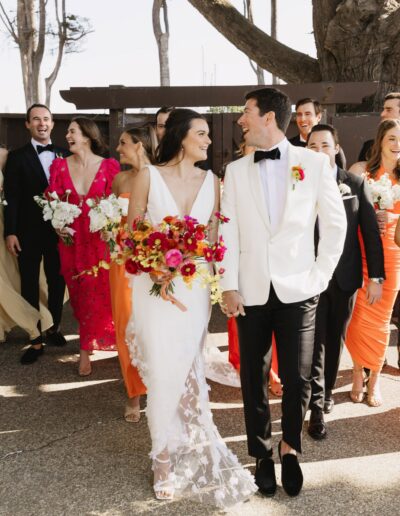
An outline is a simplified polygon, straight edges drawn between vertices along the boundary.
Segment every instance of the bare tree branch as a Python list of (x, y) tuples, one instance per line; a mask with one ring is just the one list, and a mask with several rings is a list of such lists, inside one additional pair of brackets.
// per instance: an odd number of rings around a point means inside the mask
[[(167, 5), (167, 0), (154, 0), (153, 3), (152, 16), (153, 30), (157, 44), (159, 57), (160, 75), (160, 86), (170, 86), (169, 57), (168, 53), (169, 35), (169, 27)], [(163, 18), (165, 31), (162, 30), (160, 19), (161, 10), (163, 10)]]
[(317, 82), (321, 80), (321, 76), (318, 61), (303, 53), (297, 51), (275, 40), (250, 22), (234, 8), (228, 0), (188, 0), (213, 26), (233, 44), (264, 69), (280, 77), (287, 82)]
[(14, 40), (17, 45), (18, 45), (19, 41), (17, 33), (15, 31), (15, 21), (16, 20), (12, 21), (11, 20), (3, 6), (3, 2), (0, 2), (0, 19), (2, 22), (5, 28), (9, 34)]

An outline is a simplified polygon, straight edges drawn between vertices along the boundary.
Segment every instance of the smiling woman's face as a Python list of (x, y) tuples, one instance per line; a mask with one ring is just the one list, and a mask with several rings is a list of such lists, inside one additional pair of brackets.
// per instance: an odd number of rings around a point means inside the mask
[(382, 140), (381, 146), (382, 156), (388, 159), (393, 160), (400, 160), (400, 127), (393, 127), (387, 131)]

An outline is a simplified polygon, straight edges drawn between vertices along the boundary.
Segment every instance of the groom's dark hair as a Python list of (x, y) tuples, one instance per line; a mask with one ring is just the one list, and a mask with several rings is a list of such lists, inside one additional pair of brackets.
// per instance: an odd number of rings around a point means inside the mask
[(39, 103), (33, 103), (28, 109), (26, 113), (26, 121), (29, 122), (30, 122), (30, 117), (31, 111), (35, 108), (41, 108), (45, 109), (49, 112), (51, 120), (52, 119), (53, 119), (52, 113), (47, 105)]
[(250, 99), (255, 99), (260, 112), (260, 116), (262, 116), (266, 113), (273, 111), (274, 112), (277, 125), (280, 130), (285, 133), (290, 121), (292, 113), (292, 103), (288, 96), (279, 90), (272, 88), (263, 88), (248, 92), (245, 97), (246, 101)]

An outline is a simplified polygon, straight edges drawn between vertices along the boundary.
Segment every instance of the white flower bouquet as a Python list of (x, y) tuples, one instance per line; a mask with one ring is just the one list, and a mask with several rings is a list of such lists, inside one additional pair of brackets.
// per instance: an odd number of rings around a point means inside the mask
[(367, 180), (370, 187), (373, 201), (377, 209), (383, 210), (392, 209), (394, 205), (394, 203), (400, 200), (400, 185), (392, 185), (391, 179), (387, 173), (384, 173), (377, 181), (371, 178)]
[(71, 191), (66, 189), (65, 195), (67, 200), (61, 200), (56, 192), (49, 192), (40, 196), (34, 196), (35, 201), (42, 209), (44, 221), (50, 220), (52, 225), (58, 232), (63, 241), (67, 245), (73, 245), (73, 236), (76, 231), (69, 227), (81, 213), (81, 209), (76, 205), (68, 202), (68, 198)]
[(108, 243), (111, 251), (113, 251), (116, 244), (116, 236), (121, 227), (122, 218), (127, 216), (129, 201), (129, 199), (115, 196), (113, 193), (107, 197), (104, 197), (97, 200), (93, 199), (88, 199), (86, 202), (90, 209), (88, 213), (90, 221), (90, 232), (100, 232), (103, 240)]

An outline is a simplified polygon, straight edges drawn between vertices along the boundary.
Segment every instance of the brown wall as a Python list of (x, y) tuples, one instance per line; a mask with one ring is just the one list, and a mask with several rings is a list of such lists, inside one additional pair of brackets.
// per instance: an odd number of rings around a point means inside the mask
[[(210, 149), (209, 166), (217, 173), (221, 170), (222, 166), (233, 159), (241, 139), (241, 132), (236, 122), (240, 115), (236, 113), (219, 113), (215, 114), (207, 113), (206, 117), (210, 126), (210, 132), (213, 143)], [(334, 126), (338, 129), (342, 147), (345, 153), (348, 167), (356, 161), (363, 142), (374, 137), (379, 120), (379, 114), (351, 114), (336, 116), (331, 119)], [(29, 141), (29, 134), (24, 125), (24, 114), (0, 114), (0, 143), (4, 144), (10, 149), (18, 148)], [(86, 115), (95, 119), (108, 142), (112, 141), (112, 147), (116, 146), (120, 130), (109, 123), (110, 117), (106, 115)], [(56, 114), (52, 140), (60, 146), (65, 146), (65, 136), (68, 125), (73, 115), (69, 114)], [(124, 126), (139, 125), (154, 120), (154, 115), (132, 114), (124, 114)], [(287, 132), (288, 137), (294, 136), (297, 132), (296, 124), (292, 121)], [(115, 148), (110, 149), (110, 154), (115, 156)]]

